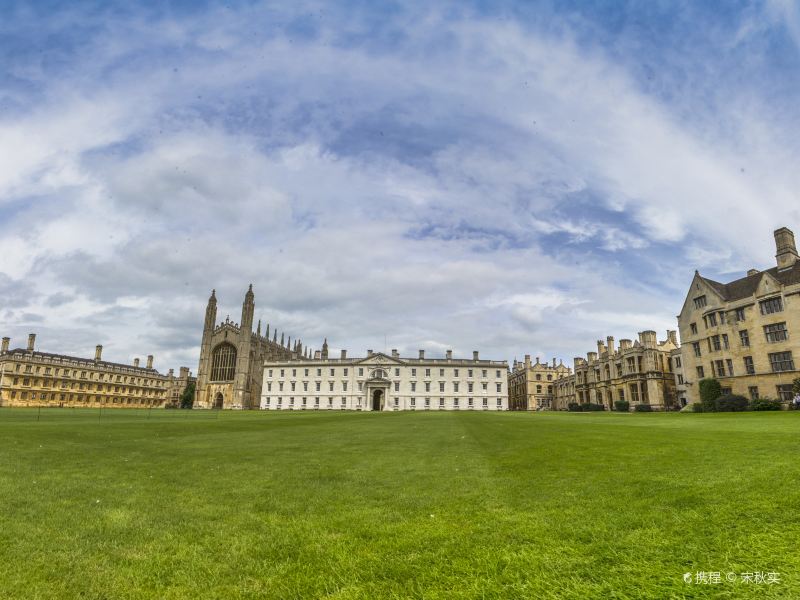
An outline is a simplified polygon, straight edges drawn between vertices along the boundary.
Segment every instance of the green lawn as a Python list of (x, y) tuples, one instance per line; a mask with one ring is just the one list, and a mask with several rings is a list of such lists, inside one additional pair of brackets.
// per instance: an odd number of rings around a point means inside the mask
[[(282, 598), (787, 598), (800, 598), (800, 413), (695, 414), (345, 413), (271, 413), (151, 411), (42, 410), (0, 409), (0, 599)], [(721, 572), (721, 584), (685, 584), (683, 573)], [(742, 583), (742, 572), (779, 572), (779, 584)], [(736, 573), (737, 582), (725, 582), (727, 572)]]

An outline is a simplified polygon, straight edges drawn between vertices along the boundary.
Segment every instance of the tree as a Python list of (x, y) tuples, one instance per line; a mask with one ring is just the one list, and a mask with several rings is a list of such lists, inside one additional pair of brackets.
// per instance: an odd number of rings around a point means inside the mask
[(191, 409), (193, 406), (195, 391), (195, 383), (193, 382), (188, 383), (181, 396), (180, 403), (180, 409)]
[(800, 377), (798, 377), (793, 380), (792, 387), (793, 396), (800, 394)]
[(716, 401), (722, 394), (721, 386), (718, 380), (711, 378), (705, 378), (699, 381), (699, 393), (704, 412), (716, 412)]

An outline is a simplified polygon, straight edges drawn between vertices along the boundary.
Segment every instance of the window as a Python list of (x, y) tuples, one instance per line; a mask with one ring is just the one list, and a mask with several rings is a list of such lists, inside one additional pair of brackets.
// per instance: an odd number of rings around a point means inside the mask
[(456, 410), (459, 406), (459, 400), (458, 398), (454, 398), (453, 403), (454, 408), (456, 408)]
[(718, 335), (713, 335), (715, 336), (711, 336), (710, 341), (711, 350), (714, 351), (721, 351), (720, 336)]
[(744, 347), (749, 347), (750, 345), (749, 334), (747, 330), (741, 330), (739, 332), (741, 345)]
[(425, 406), (426, 408), (430, 407), (430, 399), (431, 398), (427, 397), (425, 399)]
[(497, 383), (496, 385), (496, 389), (497, 393), (501, 393), (502, 391), (502, 383)]
[(211, 381), (232, 381), (234, 378), (237, 353), (235, 347), (229, 343), (221, 343), (212, 351), (212, 358)]
[(399, 368), (395, 368), (395, 376), (398, 377), (400, 376), (400, 370)]
[(723, 334), (721, 335), (722, 341), (722, 345), (725, 350), (729, 349), (729, 339), (727, 334)]
[(777, 372), (790, 371), (794, 370), (792, 355), (790, 351), (787, 352), (769, 353), (768, 355), (771, 366), (773, 372)]
[(348, 376), (348, 369), (346, 368), (343, 369), (343, 374), (345, 377)]
[(303, 391), (308, 391), (308, 382), (303, 381)]
[(762, 315), (771, 314), (783, 311), (782, 300), (780, 296), (760, 301), (760, 310)]
[(482, 377), (487, 377), (487, 370), (485, 369), (483, 370), (482, 371)]
[(291, 391), (295, 391), (296, 389), (296, 382), (292, 382), (290, 383), (291, 387)]
[(358, 389), (359, 391), (363, 391), (363, 382), (358, 382)]
[(710, 313), (705, 317), (707, 322), (707, 327), (713, 327), (717, 326), (717, 322), (716, 313)]
[(473, 377), (473, 371), (472, 369), (468, 369), (468, 377), (471, 378)]
[(485, 382), (482, 383), (482, 388), (484, 392), (486, 392), (488, 387), (488, 384)]
[(341, 400), (341, 405), (340, 403), (341, 408), (345, 408), (346, 406), (346, 397), (342, 397)]
[(707, 296), (704, 295), (694, 298), (694, 302), (695, 308), (699, 309), (705, 307), (707, 303), (706, 297)]
[(748, 388), (748, 392), (751, 400), (755, 400), (759, 399), (759, 394), (758, 387), (756, 386), (749, 386)]
[(536, 391), (537, 393), (541, 393), (542, 391), (542, 387), (541, 385), (537, 385), (536, 387)]
[(791, 384), (776, 385), (776, 390), (778, 398), (783, 402), (791, 402), (793, 397), (792, 386)]
[(488, 400), (487, 398), (483, 398), (482, 405), (483, 407), (488, 408)]
[(322, 372), (321, 368), (318, 368), (316, 371), (316, 373), (317, 377), (321, 377)]
[(496, 370), (496, 378), (500, 378), (501, 376), (501, 372), (500, 370)]
[(677, 374), (677, 384), (679, 385), (683, 385), (684, 383), (683, 375), (681, 374)]
[(309, 370), (310, 369), (306, 368), (304, 370), (304, 376), (308, 377), (307, 376), (309, 375)]
[(732, 377), (734, 376), (734, 372), (733, 363), (732, 359), (726, 359), (726, 364), (728, 372), (728, 375)]
[(743, 308), (737, 308), (735, 312), (736, 316), (736, 321), (744, 321), (745, 319), (745, 309)]
[(444, 408), (445, 404), (445, 399), (443, 398), (439, 398), (439, 406), (440, 408)]
[(394, 384), (394, 391), (397, 392), (399, 391), (399, 381), (395, 381)]
[(474, 399), (472, 398), (468, 398), (468, 405), (470, 408), (474, 406)]
[(675, 368), (680, 368), (681, 366), (681, 359), (678, 355), (674, 360)]
[(704, 368), (701, 366), (697, 366), (696, 369), (697, 375), (699, 379), (705, 378), (704, 377)]
[(788, 333), (786, 329), (786, 323), (784, 322), (764, 326), (764, 330), (767, 342), (772, 343), (782, 341), (786, 341), (788, 338)]
[(329, 381), (329, 391), (334, 391), (334, 383), (333, 381)]
[(502, 407), (502, 400), (501, 398), (497, 398), (497, 400), (496, 404), (498, 408)]
[(698, 332), (697, 326), (696, 323), (691, 323), (690, 326), (690, 330), (692, 334), (697, 334)]
[(453, 389), (454, 393), (458, 393), (459, 389), (459, 382), (453, 382)]
[[(693, 346), (694, 354), (697, 358), (701, 356), (700, 343), (698, 342), (693, 342), (692, 345)], [(632, 359), (628, 359), (630, 363)]]
[(440, 369), (440, 377), (444, 377), (444, 369)]
[(454, 377), (459, 377), (459, 369), (454, 369)]
[[(335, 376), (335, 369), (333, 368), (331, 368), (329, 372), (330, 372), (330, 376), (333, 377)], [(332, 399), (328, 399), (331, 400), (332, 402)]]
[(358, 376), (363, 376), (363, 368), (359, 368), (358, 371)]
[(415, 399), (416, 398), (412, 397), (410, 399), (410, 405), (411, 407), (415, 407)]
[(342, 390), (346, 392), (347, 390), (348, 382), (346, 381), (342, 381)]
[(445, 384), (444, 382), (439, 382), (439, 390), (440, 392), (444, 392)]
[(425, 371), (425, 377), (430, 377), (431, 372), (430, 368), (426, 368)]
[(416, 368), (412, 368), (411, 371), (411, 375), (412, 377), (416, 377), (417, 373), (416, 372)]
[(317, 381), (319, 382), (316, 382), (316, 386), (315, 387), (317, 392), (321, 391), (321, 382)]
[(414, 392), (416, 391), (416, 382), (411, 382), (411, 391)]
[(712, 361), (712, 374), (716, 377), (724, 377), (725, 375), (724, 361), (720, 359), (721, 360)]
[(473, 393), (473, 384), (474, 383), (470, 382), (468, 384), (468, 391), (469, 393)]
[(751, 356), (745, 356), (743, 359), (745, 370), (748, 375), (752, 375), (755, 374), (754, 362)]

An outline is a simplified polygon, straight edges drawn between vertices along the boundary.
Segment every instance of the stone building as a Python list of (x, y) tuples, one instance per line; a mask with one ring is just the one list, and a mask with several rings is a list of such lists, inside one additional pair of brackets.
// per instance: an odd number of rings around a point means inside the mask
[(800, 263), (792, 230), (784, 227), (774, 231), (777, 265), (764, 271), (750, 269), (746, 276), (727, 283), (722, 283), (703, 277), (696, 271), (678, 319), (680, 333), (683, 344), (681, 356), (687, 388), (687, 398), (691, 403), (699, 400), (698, 382), (704, 378), (714, 377), (720, 381), (723, 391), (743, 395), (752, 399), (769, 397), (789, 402), (792, 396), (792, 381), (800, 375), (794, 360), (800, 352)]
[(571, 374), (571, 370), (562, 363), (557, 364), (554, 357), (552, 364), (540, 362), (538, 356), (535, 364), (531, 364), (531, 356), (526, 354), (523, 362), (514, 361), (512, 370), (508, 376), (509, 410), (541, 410), (553, 408), (555, 397), (555, 385), (557, 381)]
[(173, 408), (179, 408), (181, 403), (181, 397), (189, 384), (196, 384), (196, 377), (193, 377), (188, 367), (180, 367), (179, 374), (176, 378), (173, 369), (170, 369), (167, 375), (167, 379), (166, 406)]
[(688, 387), (686, 384), (683, 368), (682, 353), (682, 348), (678, 347), (670, 352), (670, 359), (671, 369), (675, 378), (677, 404), (681, 407), (686, 406), (689, 402), (687, 394)]
[(0, 406), (107, 407), (112, 408), (155, 407), (165, 406), (174, 390), (180, 395), (191, 376), (187, 368), (180, 368), (183, 379), (161, 374), (153, 368), (153, 355), (147, 356), (146, 367), (140, 367), (138, 357), (131, 365), (102, 361), (102, 346), (96, 346), (94, 359), (35, 351), (36, 334), (29, 334), (27, 348), (10, 349), (10, 338), (4, 337), (0, 349)]
[(261, 408), (267, 410), (344, 410), (367, 411), (434, 410), (508, 410), (507, 383), (508, 365), (506, 361), (480, 360), (477, 350), (471, 359), (453, 358), (452, 351), (447, 351), (445, 358), (426, 358), (423, 349), (416, 358), (403, 358), (393, 349), (390, 355), (368, 351), (365, 358), (348, 358), (345, 349), (337, 359), (329, 357), (327, 339), (320, 350), (311, 358), (304, 357), (265, 361), (261, 397)]
[(273, 333), (273, 340), (269, 339), (270, 331), (269, 324), (262, 336), (260, 320), (254, 333), (253, 324), (255, 305), (251, 283), (243, 302), (240, 325), (227, 318), (221, 324), (216, 324), (217, 300), (213, 289), (207, 305), (202, 338), (194, 408), (226, 408), (245, 409), (258, 408), (261, 391), (264, 361), (289, 360), (303, 356), (304, 350), (301, 341), (295, 340), (293, 347), (291, 338), (286, 339), (282, 333), (279, 342), (276, 329)]
[(574, 373), (559, 380), (555, 386), (555, 409), (566, 410), (570, 403), (590, 403), (601, 404), (609, 411), (617, 400), (628, 401), (632, 407), (641, 404), (649, 404), (654, 411), (677, 408), (675, 380), (670, 359), (671, 352), (679, 347), (675, 331), (668, 331), (666, 340), (658, 341), (656, 331), (643, 331), (638, 334), (639, 339), (633, 343), (629, 338), (620, 340), (619, 348), (615, 348), (614, 337), (608, 336), (605, 343), (599, 339), (597, 343), (597, 352), (588, 352), (586, 358), (578, 357), (574, 359)]

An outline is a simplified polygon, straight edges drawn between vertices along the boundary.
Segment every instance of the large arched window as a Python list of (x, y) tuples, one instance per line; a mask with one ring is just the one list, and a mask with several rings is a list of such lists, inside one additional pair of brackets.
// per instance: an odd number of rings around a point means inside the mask
[(237, 355), (235, 347), (229, 343), (222, 343), (213, 350), (212, 357), (211, 381), (232, 381), (234, 378), (236, 361)]

